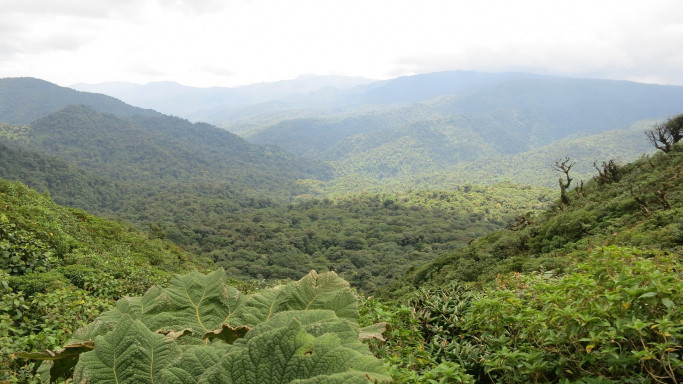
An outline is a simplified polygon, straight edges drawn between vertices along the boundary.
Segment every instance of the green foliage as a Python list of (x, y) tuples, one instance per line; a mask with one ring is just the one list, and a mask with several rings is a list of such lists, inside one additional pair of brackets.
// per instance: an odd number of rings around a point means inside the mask
[(0, 180), (0, 245), (2, 252), (0, 277), (0, 381), (11, 380), (30, 383), (36, 368), (33, 363), (21, 358), (11, 359), (11, 354), (17, 351), (51, 349), (64, 343), (74, 331), (92, 320), (115, 300), (127, 294), (139, 294), (154, 284), (167, 281), (173, 271), (205, 266), (204, 261), (185, 254), (168, 242), (153, 240), (129, 226), (94, 217), (82, 211), (59, 206), (52, 202), (47, 194), (40, 194), (20, 183)]
[(477, 292), (459, 284), (450, 284), (443, 287), (431, 289), (421, 289), (405, 297), (400, 304), (388, 304), (372, 298), (366, 299), (361, 307), (361, 322), (376, 322), (381, 321), (386, 323), (385, 339), (370, 341), (372, 352), (389, 362), (392, 375), (396, 382), (405, 383), (474, 383), (473, 366), (479, 356), (478, 349), (468, 344), (456, 342), (463, 332), (461, 323), (473, 300), (478, 297)]
[(44, 293), (56, 288), (62, 288), (70, 284), (63, 275), (54, 270), (49, 272), (39, 272), (18, 276), (12, 276), (8, 277), (7, 282), (9, 287), (16, 292), (22, 292), (27, 298), (37, 293)]
[(58, 267), (58, 271), (74, 286), (88, 292), (94, 296), (105, 298), (118, 298), (123, 296), (128, 293), (135, 293), (135, 290), (131, 290), (124, 281), (102, 270), (78, 264), (74, 264)]
[[(0, 361), (0, 380), (16, 380), (20, 382), (33, 382), (36, 367), (34, 362), (21, 358), (16, 358), (13, 354), (19, 351), (53, 349), (67, 341), (76, 330), (94, 319), (100, 312), (109, 307), (110, 301), (94, 298), (84, 291), (67, 286), (62, 288), (53, 288), (47, 292), (39, 292), (27, 297), (23, 292), (14, 292), (9, 287), (0, 291)], [(6, 282), (5, 277), (0, 270), (0, 281)]]
[(29, 232), (16, 228), (16, 224), (10, 222), (8, 218), (4, 213), (0, 213), (0, 269), (7, 270), (10, 274), (19, 275), (35, 272), (43, 272), (49, 270), (57, 261), (46, 243)]
[(607, 248), (590, 254), (586, 262), (577, 266), (576, 271), (560, 277), (549, 275), (512, 276), (498, 282), (497, 289), (487, 291), (485, 297), (474, 303), (466, 321), (467, 339), (480, 342), (485, 350), (480, 361), (487, 375), (495, 382), (555, 381), (563, 378), (577, 380), (585, 376), (600, 377), (618, 382), (631, 382), (671, 380), (683, 374), (683, 364), (680, 359), (681, 349), (678, 340), (683, 336), (682, 311), (683, 286), (680, 271), (680, 260), (664, 255), (653, 255), (627, 249)]
[(104, 313), (88, 326), (78, 331), (63, 350), (43, 353), (18, 353), (17, 357), (47, 360), (42, 371), (50, 381), (68, 377), (73, 366), (73, 382), (126, 382), (189, 383), (224, 382), (234, 383), (271, 382), (321, 383), (326, 382), (361, 383), (376, 380), (384, 383), (388, 379), (381, 362), (373, 357), (366, 346), (360, 342), (357, 301), (348, 284), (333, 273), (319, 274), (312, 272), (299, 281), (246, 295), (227, 285), (225, 273), (220, 269), (206, 276), (196, 272), (174, 278), (169, 288), (153, 287), (141, 297), (128, 297), (120, 300), (112, 310)]
[[(676, 146), (670, 153), (661, 153), (621, 167), (619, 180), (608, 183), (601, 182), (599, 176), (584, 185), (582, 191), (570, 190), (571, 202), (568, 206), (557, 203), (547, 211), (534, 217), (524, 217), (523, 224), (513, 230), (486, 235), (474, 241), (468, 248), (438, 257), (431, 263), (412, 272), (408, 277), (413, 286), (451, 281), (490, 281), (498, 274), (512, 271), (525, 272), (554, 269), (560, 272), (572, 262), (575, 255), (579, 255), (594, 246), (615, 245), (668, 250), (676, 250), (683, 245), (680, 218), (683, 214), (683, 185), (677, 181), (683, 168), (683, 152)], [(405, 280), (396, 284), (405, 286)]]
[(403, 299), (401, 306), (382, 305), (367, 299), (362, 313), (370, 322), (381, 318), (388, 322), (387, 330), (401, 328), (401, 332), (385, 332), (387, 340), (373, 343), (373, 352), (391, 362), (395, 379), (400, 382), (424, 382), (445, 364), (461, 374), (474, 378), (477, 383), (581, 382), (630, 383), (674, 382), (683, 375), (683, 364), (680, 340), (683, 335), (683, 266), (680, 252), (671, 254), (616, 247), (605, 247), (587, 254), (583, 262), (573, 266), (563, 276), (548, 272), (524, 275), (517, 273), (502, 276), (482, 290), (475, 289), (456, 284), (418, 291)]
[[(538, 210), (549, 201), (549, 191), (504, 184), (486, 187), (473, 186), (467, 191), (424, 191), (407, 193), (359, 194), (330, 199), (308, 199), (299, 203), (236, 213), (226, 213), (202, 218), (201, 228), (187, 228), (187, 238), (195, 237), (184, 244), (197, 253), (208, 255), (231, 275), (244, 280), (261, 279), (272, 280), (295, 277), (311, 269), (335, 271), (367, 294), (387, 286), (388, 282), (410, 268), (419, 266), (435, 257), (462, 247), (475, 238), (496, 229), (502, 228), (511, 217), (527, 210)], [(170, 232), (166, 237), (181, 242), (177, 234)]]
[(58, 157), (36, 152), (28, 151), (0, 142), (0, 178), (20, 180), (25, 184), (41, 192), (49, 192), (51, 196), (58, 204), (81, 208), (93, 212), (110, 213), (120, 202), (125, 189), (121, 186), (94, 172), (90, 172), (69, 163)]

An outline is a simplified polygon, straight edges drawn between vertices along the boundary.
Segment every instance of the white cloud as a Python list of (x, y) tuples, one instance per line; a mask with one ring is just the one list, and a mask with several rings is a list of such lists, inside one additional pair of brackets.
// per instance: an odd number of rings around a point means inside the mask
[(578, 76), (595, 76), (683, 84), (683, 57), (679, 50), (683, 43), (683, 2), (676, 0), (517, 0), (287, 0), (60, 0), (0, 0), (0, 72), (2, 76), (31, 75), (66, 85), (77, 82), (172, 80), (191, 85), (231, 85), (292, 78), (304, 73), (337, 74), (383, 78), (405, 74), (457, 69), (492, 71), (522, 70)]

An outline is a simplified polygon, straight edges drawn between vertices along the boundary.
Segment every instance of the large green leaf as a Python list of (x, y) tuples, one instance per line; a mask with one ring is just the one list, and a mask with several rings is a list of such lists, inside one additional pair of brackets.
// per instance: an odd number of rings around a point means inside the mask
[(382, 363), (369, 354), (365, 354), (344, 345), (335, 333), (325, 333), (316, 337), (307, 332), (299, 321), (293, 319), (289, 325), (261, 332), (254, 336), (237, 341), (217, 365), (211, 368), (200, 378), (199, 383), (221, 383), (240, 384), (263, 383), (291, 383), (297, 380), (312, 379), (316, 382), (327, 382), (328, 378), (341, 375), (346, 383), (368, 383), (371, 378), (382, 382), (391, 380), (385, 373)]
[(357, 322), (358, 317), (357, 300), (348, 283), (333, 272), (329, 272), (321, 274), (313, 271), (300, 280), (283, 286), (279, 286), (252, 294), (226, 321), (234, 326), (242, 325), (253, 326), (269, 319), (279, 312), (294, 310), (306, 310), (321, 309), (334, 311), (336, 316)]
[(141, 300), (147, 304), (143, 307), (141, 320), (152, 330), (162, 329), (177, 331), (183, 329), (190, 329), (200, 334), (218, 329), (232, 313), (236, 309), (240, 307), (245, 298), (240, 292), (225, 283), (226, 279), (225, 272), (220, 269), (208, 275), (204, 275), (196, 271), (183, 276), (178, 276), (173, 279), (169, 287), (160, 292), (153, 292), (153, 297), (149, 298), (147, 293)]
[(159, 383), (168, 384), (195, 384), (203, 373), (218, 363), (222, 355), (225, 354), (225, 349), (209, 345), (210, 346), (193, 346), (187, 347), (182, 350), (182, 355), (179, 361), (173, 366), (161, 372)]
[(333, 272), (328, 272), (320, 275), (313, 270), (301, 280), (293, 284), (286, 286), (281, 295), (281, 299), (278, 310), (302, 310), (325, 309), (334, 311), (339, 318), (345, 318), (353, 321), (357, 321), (359, 316), (357, 306), (357, 299), (351, 290), (348, 282), (340, 278)]
[(154, 383), (161, 371), (173, 365), (180, 358), (180, 353), (174, 340), (152, 332), (143, 324), (127, 315), (124, 315), (117, 326), (104, 336), (95, 337), (95, 350), (81, 354), (74, 372), (74, 383), (113, 383), (117, 384), (134, 383)]
[[(319, 274), (312, 272), (299, 281), (246, 295), (227, 285), (224, 270), (219, 270), (207, 275), (194, 272), (174, 278), (168, 288), (153, 287), (141, 297), (120, 299), (113, 308), (73, 335), (72, 345), (87, 345), (93, 351), (82, 353), (88, 349), (74, 349), (68, 353), (62, 352), (69, 359), (43, 367), (44, 378), (69, 369), (78, 360), (74, 372), (74, 382), (190, 384), (200, 382), (215, 383), (253, 383), (326, 382), (367, 382), (371, 379), (388, 380), (381, 362), (373, 357), (366, 346), (359, 339), (357, 299), (346, 282), (333, 273)], [(54, 353), (49, 352), (30, 356), (40, 359), (54, 359)]]
[(340, 344), (364, 352), (368, 351), (367, 346), (359, 342), (359, 331), (357, 323), (338, 318), (334, 312), (330, 310), (304, 310), (300, 311), (289, 311), (277, 313), (267, 321), (252, 329), (245, 337), (244, 342), (265, 332), (276, 329), (286, 327), (294, 320), (301, 324), (302, 328), (308, 333), (316, 337), (329, 333), (334, 333), (339, 338)]

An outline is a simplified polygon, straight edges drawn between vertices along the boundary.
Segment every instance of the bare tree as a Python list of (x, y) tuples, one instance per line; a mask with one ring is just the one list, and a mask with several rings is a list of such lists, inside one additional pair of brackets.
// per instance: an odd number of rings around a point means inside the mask
[(571, 169), (575, 164), (575, 162), (571, 162), (570, 158), (568, 156), (563, 160), (556, 160), (553, 166), (553, 169), (564, 174), (565, 178), (560, 176), (559, 181), (558, 179), (561, 191), (561, 202), (566, 205), (570, 204), (570, 200), (568, 196), (567, 191), (570, 186), (573, 179), (570, 177), (569, 173)]
[(666, 153), (670, 152), (674, 144), (678, 143), (683, 137), (683, 114), (678, 115), (670, 118), (664, 123), (658, 123), (653, 126), (653, 128), (645, 132), (648, 139), (656, 148), (661, 150)]

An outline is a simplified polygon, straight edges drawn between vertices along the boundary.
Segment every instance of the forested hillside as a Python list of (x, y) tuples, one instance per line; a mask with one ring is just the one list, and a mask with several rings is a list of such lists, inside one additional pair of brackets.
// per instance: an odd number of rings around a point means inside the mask
[(63, 207), (53, 203), (48, 194), (40, 194), (20, 183), (0, 180), (0, 305), (0, 379), (7, 380), (7, 370), (13, 371), (18, 378), (29, 374), (32, 364), (25, 361), (10, 359), (10, 355), (18, 351), (52, 349), (64, 343), (75, 330), (93, 319), (116, 300), (125, 295), (140, 294), (153, 285), (168, 281), (174, 274), (191, 269), (205, 269), (212, 265), (210, 261), (190, 255), (168, 241), (153, 239), (129, 226), (95, 217), (81, 210)]
[[(444, 168), (461, 166), (456, 171), (465, 171), (461, 164), (482, 159), (487, 163), (511, 168), (518, 173), (526, 169), (510, 164), (505, 157), (537, 150), (542, 147), (552, 148), (556, 142), (616, 130), (627, 130), (632, 124), (644, 119), (660, 119), (678, 112), (683, 99), (683, 88), (612, 81), (542, 77), (502, 78), (470, 86), (453, 87), (453, 94), (417, 103), (379, 107), (375, 105), (372, 109), (304, 118), (292, 118), (254, 128), (244, 134), (251, 141), (257, 143), (277, 143), (287, 149), (329, 161), (340, 175), (360, 175), (373, 179), (402, 178), (442, 171)], [(600, 153), (594, 150), (585, 157), (599, 158)], [(419, 80), (414, 78), (409, 89), (418, 88)], [(568, 154), (555, 152), (555, 159)], [(535, 174), (535, 179), (541, 179), (540, 174)]]
[[(0, 178), (20, 180), (27, 185), (41, 192), (48, 192), (57, 204), (75, 207), (102, 214), (109, 214), (123, 199), (124, 187), (94, 172), (80, 168), (58, 157), (25, 150), (0, 142)], [(4, 130), (0, 123), (0, 131)]]
[[(635, 246), (643, 249), (678, 250), (683, 246), (683, 184), (680, 177), (683, 170), (683, 152), (679, 148), (667, 154), (659, 153), (655, 156), (642, 158), (633, 163), (617, 166), (602, 179), (595, 178), (582, 187), (578, 185), (568, 193), (568, 204), (557, 200), (550, 209), (537, 216), (519, 217), (513, 230), (491, 234), (475, 240), (465, 253), (448, 255), (421, 269), (414, 277), (416, 285), (420, 286), (432, 280), (443, 282), (469, 280), (451, 268), (456, 268), (469, 276), (479, 278), (490, 278), (496, 273), (503, 270), (530, 271), (542, 265), (551, 270), (554, 263), (564, 264), (573, 252), (585, 253), (589, 248), (601, 246)], [(482, 271), (490, 268), (485, 265), (496, 266), (487, 276)], [(474, 260), (477, 268), (465, 267)], [(606, 172), (603, 164), (600, 172)]]
[(365, 303), (366, 321), (389, 321), (390, 340), (374, 343), (374, 352), (390, 361), (399, 382), (420, 383), (432, 380), (463, 383), (593, 382), (608, 383), (676, 383), (683, 375), (680, 341), (683, 331), (683, 185), (680, 181), (683, 168), (683, 148), (678, 144), (669, 151), (616, 167), (605, 162), (599, 176), (570, 192), (542, 214), (519, 216), (508, 230), (495, 232), (473, 241), (468, 247), (438, 258), (426, 266), (414, 269), (386, 292), (401, 299), (390, 305), (374, 299)]
[[(192, 124), (184, 120), (167, 116), (153, 117), (143, 117), (139, 116), (122, 119), (110, 114), (99, 113), (86, 106), (81, 105), (68, 107), (39, 119), (26, 126), (4, 125), (5, 138), (10, 139), (12, 143), (26, 149), (53, 154), (82, 167), (120, 181), (127, 180), (132, 181), (143, 180), (154, 183), (186, 182), (194, 179), (214, 180), (219, 179), (240, 187), (271, 187), (279, 182), (292, 182), (301, 177), (316, 177), (325, 178), (325, 168), (287, 154), (276, 148), (254, 146), (231, 134), (204, 124)], [(280, 176), (279, 180), (268, 180)]]

